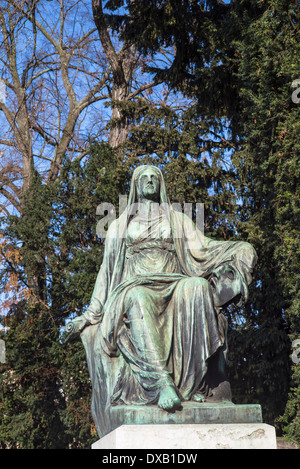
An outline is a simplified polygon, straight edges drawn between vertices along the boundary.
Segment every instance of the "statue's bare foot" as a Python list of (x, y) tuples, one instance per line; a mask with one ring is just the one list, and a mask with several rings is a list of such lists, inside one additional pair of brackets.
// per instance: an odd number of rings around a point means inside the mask
[(192, 397), (192, 401), (201, 402), (205, 402), (206, 400), (204, 396), (199, 392), (197, 393), (195, 393)]
[(161, 391), (158, 403), (158, 406), (163, 409), (167, 411), (171, 411), (177, 409), (181, 407), (181, 401), (177, 394), (175, 390), (172, 386), (168, 386)]

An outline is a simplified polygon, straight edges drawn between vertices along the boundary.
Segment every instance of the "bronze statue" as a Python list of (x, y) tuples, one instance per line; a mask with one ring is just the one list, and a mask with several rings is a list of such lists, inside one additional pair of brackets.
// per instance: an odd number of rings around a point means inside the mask
[[(173, 209), (168, 199), (161, 170), (154, 166), (140, 166), (134, 171), (127, 208), (110, 226), (106, 237), (103, 261), (97, 277), (89, 308), (86, 313), (71, 322), (69, 340), (79, 333), (85, 348), (93, 390), (92, 401), (92, 412), (100, 437), (111, 431), (110, 420), (110, 410), (112, 406), (125, 405), (156, 405), (168, 412), (179, 409), (183, 401), (231, 400), (231, 389), (226, 375), (227, 321), (221, 310), (224, 305), (234, 301), (243, 304), (247, 299), (252, 270), (258, 260), (255, 251), (251, 245), (245, 242), (217, 241), (207, 238), (186, 215)], [(132, 211), (133, 205), (138, 210)]]

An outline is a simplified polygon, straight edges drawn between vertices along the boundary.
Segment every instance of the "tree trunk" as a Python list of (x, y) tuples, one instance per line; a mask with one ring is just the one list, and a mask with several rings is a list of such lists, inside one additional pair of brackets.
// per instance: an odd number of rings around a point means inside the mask
[(113, 45), (108, 30), (108, 26), (102, 8), (102, 0), (92, 0), (93, 13), (95, 22), (103, 48), (110, 65), (113, 75), (112, 98), (112, 120), (113, 124), (109, 136), (109, 142), (112, 147), (116, 148), (126, 141), (129, 130), (129, 124), (126, 117), (126, 113), (122, 110), (121, 106), (127, 99), (130, 93), (130, 86), (133, 72), (136, 61), (136, 51), (134, 46), (127, 47), (117, 53)]

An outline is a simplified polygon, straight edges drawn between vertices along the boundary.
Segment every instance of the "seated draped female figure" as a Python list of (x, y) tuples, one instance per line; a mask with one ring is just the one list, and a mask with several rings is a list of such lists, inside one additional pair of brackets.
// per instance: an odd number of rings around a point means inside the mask
[(249, 243), (238, 241), (218, 241), (206, 238), (189, 217), (173, 209), (168, 199), (161, 170), (154, 166), (140, 166), (133, 173), (127, 209), (111, 224), (107, 233), (102, 264), (98, 274), (88, 311), (70, 322), (70, 340), (80, 333), (85, 350), (93, 389), (92, 400), (92, 412), (100, 437), (111, 431), (110, 410), (113, 405), (156, 405), (168, 412), (178, 409), (183, 401), (231, 400), (231, 392), (226, 373), (227, 331), (227, 321), (221, 308), (233, 301), (243, 304), (247, 299), (252, 270), (258, 260), (254, 249)]

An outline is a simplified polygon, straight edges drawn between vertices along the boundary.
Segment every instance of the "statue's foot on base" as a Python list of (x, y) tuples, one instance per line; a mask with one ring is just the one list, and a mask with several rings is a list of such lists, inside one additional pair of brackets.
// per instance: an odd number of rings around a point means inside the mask
[(199, 392), (200, 393), (196, 393), (193, 395), (191, 400), (197, 402), (205, 402), (206, 400), (204, 396)]
[(159, 407), (167, 411), (172, 411), (181, 407), (181, 401), (177, 394), (175, 390), (172, 386), (168, 386), (161, 391), (158, 402), (158, 407)]

